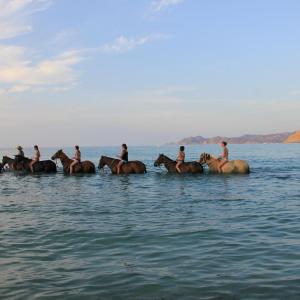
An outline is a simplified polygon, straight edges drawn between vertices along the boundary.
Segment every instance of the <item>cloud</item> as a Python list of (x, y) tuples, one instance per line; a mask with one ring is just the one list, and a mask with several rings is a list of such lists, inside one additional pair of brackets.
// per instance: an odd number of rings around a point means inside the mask
[(143, 45), (162, 38), (165, 36), (157, 34), (156, 35), (152, 34), (154, 35), (149, 35), (137, 38), (129, 38), (122, 36), (121, 36), (116, 39), (111, 43), (106, 44), (99, 48), (98, 48), (101, 52), (106, 53), (122, 53), (127, 52), (136, 48)]
[(0, 40), (8, 39), (13, 38), (31, 31), (32, 27), (29, 22), (29, 16), (39, 11), (44, 10), (48, 8), (51, 2), (48, 0), (0, 0)]
[(0, 45), (0, 94), (20, 93), (27, 91), (43, 91), (47, 90), (56, 91), (62, 91), (70, 88), (77, 84), (79, 77), (76, 71), (76, 67), (88, 56), (99, 53), (105, 54), (118, 53), (124, 53), (163, 37), (162, 35), (148, 35), (137, 38), (129, 38), (121, 36), (110, 43), (105, 44), (99, 47), (65, 51), (53, 57), (40, 59), (38, 54), (31, 50), (23, 47), (10, 45)]
[(155, 12), (158, 12), (163, 10), (171, 6), (177, 5), (183, 2), (185, 0), (156, 0), (151, 3), (152, 10)]
[(34, 59), (34, 54), (26, 48), (15, 46), (8, 46), (0, 45), (0, 77), (1, 93), (18, 93), (26, 91), (30, 89), (56, 89), (74, 85), (78, 79), (78, 77), (74, 69), (74, 66), (80, 63), (83, 58), (79, 56), (77, 52), (70, 51), (68, 52), (64, 52), (54, 57), (32, 61), (32, 55)]

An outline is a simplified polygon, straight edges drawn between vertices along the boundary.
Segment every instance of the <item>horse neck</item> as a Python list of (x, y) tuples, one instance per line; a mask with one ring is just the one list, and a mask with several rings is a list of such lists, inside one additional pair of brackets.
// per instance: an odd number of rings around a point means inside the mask
[(164, 158), (163, 163), (167, 169), (168, 170), (172, 168), (172, 163), (175, 163), (175, 161), (174, 161), (168, 157), (164, 155)]
[(15, 161), (15, 160), (11, 158), (6, 156), (5, 158), (4, 156), (4, 158), (6, 162), (6, 163), (11, 164), (9, 163), (14, 163)]
[(209, 168), (218, 168), (218, 160), (216, 159), (211, 158), (210, 160), (207, 160), (207, 164)]
[(73, 161), (64, 153), (63, 152), (59, 158), (63, 166), (67, 164), (69, 164)]
[(103, 157), (104, 159), (105, 164), (112, 170), (114, 170), (112, 169), (116, 166), (112, 164), (115, 162), (113, 161), (117, 161), (118, 160), (113, 158), (107, 157)]

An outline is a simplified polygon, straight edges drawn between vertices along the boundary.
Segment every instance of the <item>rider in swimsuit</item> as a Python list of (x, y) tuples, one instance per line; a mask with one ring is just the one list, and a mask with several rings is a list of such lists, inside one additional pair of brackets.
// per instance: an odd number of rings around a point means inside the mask
[(120, 157), (120, 162), (118, 164), (117, 169), (117, 173), (119, 176), (121, 169), (122, 165), (128, 163), (128, 148), (126, 144), (122, 144), (122, 148), (121, 153), (119, 157)]
[(185, 158), (185, 154), (184, 150), (185, 150), (184, 146), (180, 146), (179, 152), (176, 160), (176, 170), (179, 172), (177, 173), (181, 173), (180, 167), (184, 162)]
[(40, 155), (41, 157), (39, 149), (37, 145), (35, 145), (34, 148), (34, 155), (31, 162), (29, 163), (29, 167), (32, 173), (34, 172), (33, 168), (34, 164), (36, 164), (38, 161), (39, 163)]
[(227, 142), (223, 141), (220, 144), (220, 145), (223, 149), (223, 153), (219, 156), (220, 162), (218, 168), (220, 174), (222, 172), (222, 168), (229, 160), (229, 152), (227, 146)]
[(74, 166), (81, 162), (81, 151), (80, 153), (79, 147), (77, 144), (75, 147), (75, 153), (73, 158), (73, 162), (70, 165), (70, 174), (74, 173), (73, 172), (73, 170)]

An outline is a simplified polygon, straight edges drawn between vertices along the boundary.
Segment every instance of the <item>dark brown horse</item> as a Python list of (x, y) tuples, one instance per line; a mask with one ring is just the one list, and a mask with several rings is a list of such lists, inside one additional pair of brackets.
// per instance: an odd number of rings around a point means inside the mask
[[(96, 172), (95, 165), (90, 161), (82, 161), (74, 166), (73, 171), (73, 173), (82, 174), (92, 174)], [(74, 161), (68, 157), (62, 150), (58, 150), (52, 157), (52, 160), (56, 159), (60, 159), (60, 160), (62, 164), (64, 173), (69, 174), (70, 172), (70, 164)]]
[[(157, 167), (163, 164), (168, 171), (168, 172), (173, 173), (178, 173), (176, 169), (176, 162), (165, 155), (164, 154), (160, 154), (156, 161), (154, 162), (154, 166)], [(203, 173), (203, 168), (201, 164), (198, 162), (194, 161), (192, 162), (187, 162), (183, 163), (180, 167), (181, 172), (184, 173), (194, 173), (192, 174), (199, 173)]]
[[(123, 164), (120, 170), (120, 174), (142, 174), (146, 173), (146, 168), (145, 164), (139, 161), (130, 161), (127, 163)], [(99, 164), (98, 168), (101, 169), (106, 165), (111, 169), (112, 174), (117, 174), (117, 167), (120, 160), (104, 156), (101, 156), (100, 161), (99, 159)]]
[[(9, 169), (9, 170), (16, 171), (22, 171), (31, 172), (30, 167), (29, 169), (29, 164), (31, 161), (31, 159), (25, 157), (21, 159), (20, 158), (16, 159), (13, 159), (7, 156), (4, 156), (2, 162), (2, 166), (8, 165)], [(44, 161), (40, 161), (36, 163), (33, 165), (33, 169), (34, 173), (42, 173), (40, 172), (49, 173), (53, 173), (57, 172), (56, 164), (52, 161), (50, 160), (46, 160)]]

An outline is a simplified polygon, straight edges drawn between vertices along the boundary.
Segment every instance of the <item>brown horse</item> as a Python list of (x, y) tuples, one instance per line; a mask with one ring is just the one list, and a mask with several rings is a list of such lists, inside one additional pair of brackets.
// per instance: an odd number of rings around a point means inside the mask
[[(233, 161), (228, 161), (222, 168), (222, 172), (220, 173), (229, 174), (248, 174), (250, 173), (250, 169), (249, 165), (246, 161), (242, 160), (231, 160)], [(200, 157), (200, 163), (203, 164), (207, 164), (209, 168), (209, 171), (213, 173), (219, 173), (219, 168), (220, 160), (216, 158), (215, 158), (211, 155), (206, 153), (202, 153)]]
[[(139, 161), (130, 161), (127, 163), (123, 164), (120, 170), (120, 174), (142, 174), (146, 173), (146, 168), (145, 164)], [(104, 168), (106, 164), (110, 169), (112, 173), (113, 174), (117, 174), (117, 167), (120, 160), (104, 156), (101, 156), (98, 167), (100, 169)]]
[[(90, 161), (83, 161), (74, 166), (73, 171), (73, 173), (81, 174), (83, 173), (88, 174), (92, 174), (96, 172), (95, 167), (95, 165)], [(52, 156), (51, 160), (60, 159), (61, 163), (62, 164), (64, 173), (69, 174), (70, 172), (70, 164), (74, 161), (68, 157), (63, 151), (64, 150), (59, 150)]]
[[(31, 172), (30, 167), (29, 169), (29, 164), (32, 160), (28, 158), (24, 157), (22, 159), (18, 158), (19, 159), (13, 159), (7, 156), (3, 156), (2, 164), (3, 166), (8, 165), (9, 169), (9, 170), (16, 171), (22, 171)], [(56, 164), (52, 161), (50, 160), (46, 160), (44, 161), (40, 161), (36, 163), (33, 165), (33, 169), (34, 173), (43, 173), (41, 172), (48, 173), (53, 173), (57, 172)]]
[[(157, 167), (163, 164), (168, 171), (168, 172), (173, 173), (178, 173), (176, 169), (176, 162), (165, 155), (164, 154), (160, 154), (156, 161), (154, 162), (154, 166)], [(191, 174), (199, 173), (203, 173), (203, 168), (201, 164), (198, 162), (194, 161), (192, 162), (187, 162), (183, 163), (180, 167), (181, 172), (184, 173), (193, 173)]]

